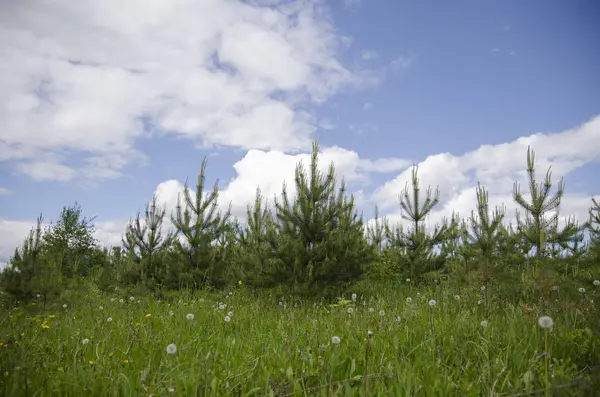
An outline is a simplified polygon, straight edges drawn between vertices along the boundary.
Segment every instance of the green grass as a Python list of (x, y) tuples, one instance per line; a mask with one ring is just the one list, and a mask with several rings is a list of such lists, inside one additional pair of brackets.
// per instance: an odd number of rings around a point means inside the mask
[[(482, 327), (483, 305), (480, 290), (457, 291), (444, 284), (418, 289), (404, 285), (387, 285), (353, 303), (349, 295), (339, 306), (250, 294), (244, 287), (218, 294), (188, 294), (168, 295), (162, 302), (148, 296), (129, 301), (129, 294), (91, 292), (82, 300), (77, 294), (40, 312), (41, 303), (9, 309), (0, 324), (0, 396), (167, 396), (216, 395), (239, 396), (287, 395), (302, 396), (338, 395), (403, 396), (461, 396), (506, 395), (546, 388), (545, 362), (552, 364), (547, 368), (550, 387), (586, 376), (588, 366), (598, 362), (598, 337), (587, 325), (590, 318), (597, 315), (590, 301), (594, 290), (572, 307), (558, 300), (546, 311), (555, 321), (546, 343), (550, 360), (546, 361), (544, 331), (538, 326), (539, 307), (527, 303), (533, 312), (526, 315), (520, 306), (495, 299), (491, 288), (490, 313), (487, 328)], [(552, 395), (575, 395), (576, 388), (555, 390)], [(177, 346), (176, 354), (167, 354), (169, 343)], [(223, 320), (230, 310), (233, 314), (229, 323)], [(341, 338), (338, 345), (331, 343), (334, 336)], [(227, 308), (218, 309), (218, 302), (227, 303)], [(430, 299), (437, 301), (433, 308), (428, 305)], [(185, 319), (188, 313), (195, 315), (193, 320)]]

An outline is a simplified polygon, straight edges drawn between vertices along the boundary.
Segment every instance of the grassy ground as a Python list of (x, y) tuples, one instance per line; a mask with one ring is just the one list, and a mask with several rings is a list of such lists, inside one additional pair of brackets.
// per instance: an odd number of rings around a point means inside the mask
[[(596, 291), (590, 291), (577, 302), (562, 305), (558, 294), (547, 311), (554, 321), (552, 329), (542, 329), (538, 323), (539, 307), (515, 305), (492, 298), (489, 304), (489, 317), (484, 319), (484, 305), (480, 290), (457, 291), (448, 286), (438, 285), (418, 289), (407, 285), (381, 286), (374, 294), (357, 296), (353, 303), (351, 295), (336, 305), (254, 295), (241, 288), (217, 294), (183, 294), (168, 296), (161, 301), (148, 297), (138, 297), (119, 291), (106, 294), (91, 291), (85, 298), (75, 295), (42, 310), (43, 303), (21, 307), (1, 308), (8, 314), (0, 319), (0, 396), (156, 396), (223, 395), (240, 396), (285, 395), (458, 396), (509, 395), (541, 389), (542, 396), (547, 385), (554, 387), (578, 379), (590, 378), (589, 367), (598, 363), (599, 337), (588, 321), (597, 314), (592, 301)], [(548, 395), (594, 395), (589, 386), (553, 389)]]

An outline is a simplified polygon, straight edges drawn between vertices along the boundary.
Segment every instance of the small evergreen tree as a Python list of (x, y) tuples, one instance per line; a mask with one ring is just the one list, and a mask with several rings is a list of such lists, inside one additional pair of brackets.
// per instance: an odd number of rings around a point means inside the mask
[(275, 276), (285, 285), (292, 286), (294, 291), (304, 293), (326, 292), (327, 289), (335, 289), (349, 282), (357, 280), (364, 273), (364, 268), (371, 260), (372, 252), (364, 236), (363, 221), (356, 214), (353, 197), (347, 198), (345, 184), (343, 180), (336, 196), (335, 168), (332, 162), (326, 175), (318, 171), (318, 143), (314, 142), (308, 174), (301, 163), (297, 165), (295, 173), (295, 183), (297, 195), (293, 202), (289, 199), (285, 183), (282, 192), (281, 200), (275, 199), (278, 235), (277, 256), (269, 270), (271, 277)]
[(483, 268), (484, 308), (484, 317), (488, 319), (488, 269), (499, 240), (501, 227), (504, 216), (504, 211), (496, 208), (490, 216), (487, 191), (479, 185), (476, 190), (477, 200), (477, 214), (472, 213), (469, 219), (470, 229), (466, 231), (466, 237), (469, 242), (478, 252)]
[(183, 238), (183, 242), (179, 239), (174, 239), (174, 246), (186, 264), (186, 278), (196, 286), (203, 285), (222, 286), (224, 282), (222, 277), (226, 264), (218, 254), (213, 245), (217, 241), (227, 232), (231, 213), (231, 206), (224, 214), (218, 208), (218, 199), (219, 193), (218, 180), (214, 186), (212, 192), (205, 195), (204, 190), (206, 163), (206, 159), (204, 159), (201, 166), (196, 185), (196, 194), (193, 198), (186, 181), (184, 188), (183, 203), (179, 196), (175, 216), (171, 216), (171, 220), (177, 231)]

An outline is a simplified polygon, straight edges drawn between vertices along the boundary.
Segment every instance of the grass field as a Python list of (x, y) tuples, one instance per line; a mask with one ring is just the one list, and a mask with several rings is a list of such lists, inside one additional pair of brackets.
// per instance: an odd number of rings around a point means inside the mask
[(383, 286), (372, 294), (349, 295), (335, 305), (252, 294), (243, 287), (221, 293), (167, 295), (161, 301), (119, 290), (109, 293), (92, 292), (68, 295), (62, 302), (44, 308), (42, 300), (24, 307), (4, 307), (0, 330), (0, 396), (189, 396), (193, 395), (254, 396), (270, 395), (275, 396), (367, 395), (378, 396), (453, 396), (508, 395), (536, 391), (537, 395), (594, 395), (589, 382), (581, 382), (562, 389), (557, 386), (576, 380), (591, 379), (590, 368), (599, 351), (597, 330), (590, 329), (589, 320), (598, 315), (593, 301), (598, 292), (593, 286), (575, 302), (563, 303), (558, 291), (547, 311), (553, 321), (553, 327), (545, 329), (539, 325), (539, 306), (510, 304), (496, 299), (490, 290), (489, 316), (485, 319), (481, 290), (457, 291), (443, 284), (417, 288), (404, 284)]

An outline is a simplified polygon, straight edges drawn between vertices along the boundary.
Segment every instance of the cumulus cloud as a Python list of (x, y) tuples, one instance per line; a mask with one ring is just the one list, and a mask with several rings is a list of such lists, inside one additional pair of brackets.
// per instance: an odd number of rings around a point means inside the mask
[[(440, 222), (443, 217), (449, 217), (454, 210), (462, 216), (468, 216), (476, 207), (475, 187), (479, 181), (489, 192), (490, 207), (503, 206), (507, 209), (507, 220), (514, 220), (517, 207), (512, 198), (513, 183), (517, 180), (521, 185), (521, 190), (527, 198), (528, 189), (525, 170), (527, 148), (530, 144), (535, 153), (535, 164), (538, 181), (542, 181), (548, 168), (552, 167), (553, 182), (555, 189), (559, 180), (583, 165), (600, 161), (600, 115), (578, 127), (558, 133), (538, 133), (507, 143), (496, 145), (484, 145), (473, 151), (457, 156), (450, 153), (443, 153), (429, 156), (418, 164), (419, 177), (423, 194), (426, 186), (431, 186), (433, 191), (438, 186), (440, 191), (440, 203), (432, 212), (430, 218), (431, 225)], [(399, 195), (411, 178), (412, 168), (408, 167), (403, 172), (377, 189), (371, 198), (393, 221), (401, 221), (399, 202)], [(566, 177), (566, 188), (561, 210), (563, 217), (573, 215), (580, 220), (587, 219), (587, 212), (591, 204), (591, 194), (571, 191)], [(591, 193), (600, 194), (599, 190)]]
[(5, 188), (1, 188), (0, 186), (0, 196), (6, 195), (10, 195), (14, 193), (9, 189)]
[[(348, 39), (335, 32), (324, 2), (317, 0), (275, 1), (172, 0), (92, 1), (9, 2), (3, 5), (0, 22), (0, 161), (17, 161), (15, 168), (37, 180), (68, 180), (76, 177), (106, 179), (119, 177), (123, 168), (144, 158), (135, 143), (151, 134), (145, 127), (149, 122), (156, 127), (154, 133), (177, 134), (196, 141), (205, 146), (219, 145), (248, 149), (302, 150), (309, 147), (317, 123), (305, 109), (311, 104), (322, 102), (344, 87), (363, 87), (374, 83), (359, 71), (350, 71), (338, 61), (338, 53), (348, 45)], [(84, 164), (73, 166), (68, 162), (82, 157)]]

